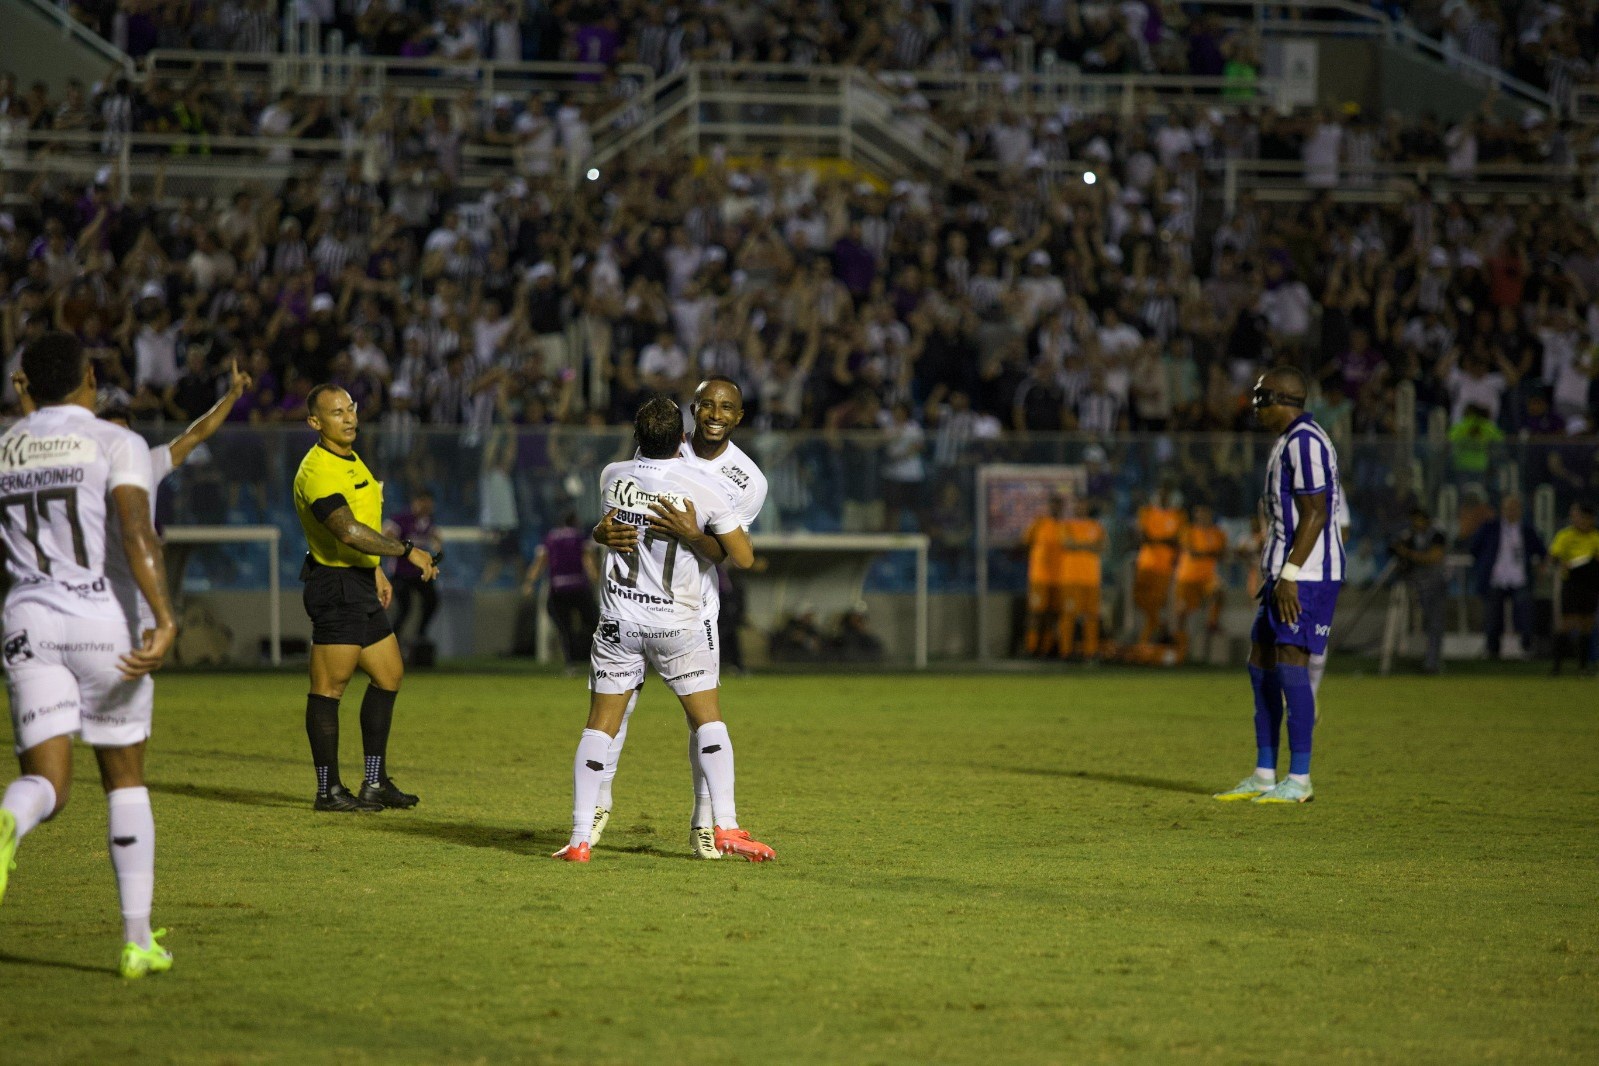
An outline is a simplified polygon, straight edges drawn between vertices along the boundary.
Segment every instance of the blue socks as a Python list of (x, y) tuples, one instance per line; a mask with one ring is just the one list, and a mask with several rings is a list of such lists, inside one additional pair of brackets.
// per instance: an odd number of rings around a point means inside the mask
[(1248, 669), (1255, 697), (1255, 714), (1254, 718), (1257, 742), (1257, 768), (1276, 772), (1280, 734), (1283, 717), (1283, 689), (1277, 671), (1268, 671), (1250, 663)]
[(1290, 773), (1298, 775), (1309, 775), (1310, 769), (1315, 712), (1315, 696), (1310, 684), (1307, 667), (1302, 666), (1278, 665), (1276, 671), (1279, 686), (1287, 707), (1287, 726), (1291, 756)]

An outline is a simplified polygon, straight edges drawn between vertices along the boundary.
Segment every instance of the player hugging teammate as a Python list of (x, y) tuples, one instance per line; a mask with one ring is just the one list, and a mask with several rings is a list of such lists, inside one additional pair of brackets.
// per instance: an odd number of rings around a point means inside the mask
[(703, 774), (710, 797), (712, 846), (720, 854), (738, 854), (754, 862), (775, 858), (773, 850), (739, 827), (734, 796), (734, 762), (730, 736), (721, 718), (718, 695), (719, 673), (714, 619), (705, 613), (705, 588), (715, 566), (724, 559), (743, 569), (754, 563), (754, 551), (728, 486), (682, 456), (682, 418), (677, 403), (659, 396), (642, 404), (634, 420), (638, 457), (608, 466), (601, 476), (604, 525), (611, 533), (601, 586), (601, 619), (593, 641), (590, 712), (574, 758), (573, 822), (569, 843), (553, 856), (569, 862), (589, 862), (600, 792), (625, 715), (650, 666), (675, 692), (690, 723), (697, 772)]

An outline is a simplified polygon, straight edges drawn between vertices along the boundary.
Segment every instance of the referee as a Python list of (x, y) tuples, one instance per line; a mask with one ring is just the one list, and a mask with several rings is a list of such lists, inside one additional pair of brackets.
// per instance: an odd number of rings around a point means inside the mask
[[(380, 557), (404, 557), (420, 570), (423, 581), (437, 577), (436, 559), (424, 548), (382, 534), (382, 485), (352, 449), (358, 430), (357, 404), (341, 386), (322, 383), (307, 396), (307, 422), (320, 436), (300, 465), (294, 483), (294, 502), (309, 548), (302, 573), (304, 606), (312, 622), (310, 689), (306, 704), (306, 726), (317, 778), (316, 811), (376, 812), (386, 807), (411, 808), (419, 797), (400, 791), (387, 774), (385, 760), (395, 700), (403, 675), (402, 657), (386, 612), (394, 592), (380, 565)], [(358, 666), (370, 679), (359, 714), (365, 758), (364, 783), (357, 797), (341, 784), (338, 767), (339, 701)]]

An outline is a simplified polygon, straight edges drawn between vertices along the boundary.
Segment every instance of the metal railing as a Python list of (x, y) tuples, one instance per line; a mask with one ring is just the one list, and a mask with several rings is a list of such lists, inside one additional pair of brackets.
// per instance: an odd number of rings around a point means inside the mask
[(594, 149), (587, 162), (598, 169), (633, 149), (699, 154), (714, 144), (731, 152), (835, 157), (861, 164), (886, 176), (950, 176), (959, 165), (961, 152), (956, 137), (926, 113), (909, 109), (856, 68), (739, 63), (696, 64), (655, 83), (649, 91), (596, 122)]
[(303, 94), (333, 96), (354, 92), (366, 96), (391, 94), (403, 97), (471, 95), (482, 102), (504, 94), (516, 98), (550, 92), (583, 98), (610, 95), (617, 80), (631, 81), (639, 92), (646, 91), (655, 78), (649, 67), (639, 64), (621, 64), (611, 68), (600, 64), (564, 62), (512, 63), (313, 53), (241, 53), (158, 48), (141, 61), (144, 79), (177, 80), (224, 77), (239, 85), (275, 94), (289, 87)]
[(1055, 114), (1065, 108), (1084, 113), (1114, 112), (1128, 117), (1141, 110), (1157, 115), (1176, 105), (1232, 108), (1276, 104), (1281, 86), (1275, 79), (1260, 78), (1248, 82), (1230, 78), (1171, 75), (1089, 75), (1073, 64), (1055, 63), (1031, 73), (974, 73), (927, 71), (904, 72), (891, 75), (908, 91), (920, 93), (934, 108), (948, 112), (970, 112), (1004, 107), (1029, 116)]
[[(215, 200), (245, 188), (274, 188), (289, 177), (357, 159), (365, 160), (371, 145), (364, 140), (286, 138), (180, 133), (162, 134), (144, 133), (128, 134), (81, 131), (30, 131), (0, 144), (0, 172), (7, 178), (0, 202), (27, 203), (30, 185), (37, 177), (66, 177), (86, 185), (108, 172), (115, 196), (126, 200), (136, 186), (155, 190), (159, 203), (169, 206), (189, 197)], [(506, 175), (512, 161), (510, 149), (471, 145), (463, 151), (463, 166), (459, 184), (463, 189), (483, 189)]]
[(1298, 202), (1328, 193), (1339, 202), (1397, 202), (1425, 184), (1437, 195), (1459, 195), (1473, 203), (1501, 196), (1514, 203), (1576, 193), (1574, 182), (1586, 174), (1579, 165), (1502, 163), (1477, 165), (1469, 174), (1455, 174), (1442, 162), (1379, 162), (1353, 167), (1341, 163), (1336, 169), (1315, 172), (1302, 161), (1227, 159), (1211, 166), (1222, 171), (1222, 200), (1227, 211), (1233, 209), (1241, 192), (1251, 191), (1259, 201)]

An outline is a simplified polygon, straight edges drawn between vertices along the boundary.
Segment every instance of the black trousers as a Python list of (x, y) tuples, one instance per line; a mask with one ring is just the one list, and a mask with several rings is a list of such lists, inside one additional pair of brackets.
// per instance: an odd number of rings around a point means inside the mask
[(548, 595), (547, 612), (560, 638), (563, 656), (568, 667), (586, 663), (590, 656), (590, 642), (598, 621), (598, 611), (592, 591), (586, 588), (552, 591)]
[(428, 628), (438, 608), (439, 596), (433, 583), (422, 581), (420, 577), (410, 576), (393, 578), (395, 613), (393, 623), (395, 634), (403, 639), (403, 627), (410, 614), (414, 600), (420, 599), (421, 614), (417, 634), (417, 640), (426, 639)]

